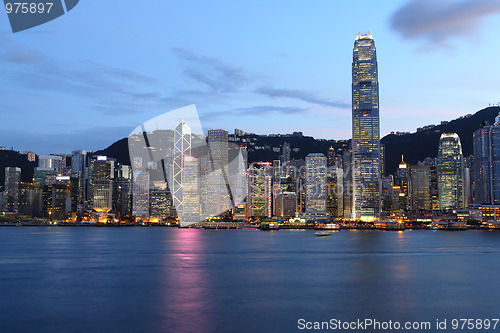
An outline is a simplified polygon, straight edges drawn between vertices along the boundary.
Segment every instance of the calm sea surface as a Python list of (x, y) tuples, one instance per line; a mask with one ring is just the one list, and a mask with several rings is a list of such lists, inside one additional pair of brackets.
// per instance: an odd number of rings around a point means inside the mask
[(161, 228), (1, 227), (0, 232), (0, 332), (298, 332), (298, 320), (327, 321), (334, 319), (345, 321), (368, 318), (397, 321), (431, 321), (458, 318), (500, 318), (500, 232), (478, 231), (455, 232), (420, 230), (400, 232), (365, 231), (339, 231), (328, 237), (316, 237), (313, 231), (206, 230)]

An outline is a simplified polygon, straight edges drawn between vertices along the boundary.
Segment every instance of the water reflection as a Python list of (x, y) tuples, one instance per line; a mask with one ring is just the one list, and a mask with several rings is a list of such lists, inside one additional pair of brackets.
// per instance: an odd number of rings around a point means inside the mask
[(168, 286), (162, 289), (166, 315), (165, 329), (169, 331), (188, 332), (205, 332), (211, 330), (209, 316), (212, 310), (211, 305), (210, 278), (207, 273), (207, 254), (203, 237), (203, 231), (192, 229), (179, 229), (172, 233), (165, 234), (166, 238), (164, 243), (167, 254), (164, 259), (163, 267)]

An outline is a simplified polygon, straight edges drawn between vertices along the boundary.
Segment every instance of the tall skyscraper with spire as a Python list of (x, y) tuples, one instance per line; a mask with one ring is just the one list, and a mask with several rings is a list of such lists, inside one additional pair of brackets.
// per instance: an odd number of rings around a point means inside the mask
[(380, 215), (381, 206), (380, 202), (381, 184), (379, 105), (379, 92), (378, 69), (375, 44), (372, 35), (368, 34), (358, 34), (355, 40), (353, 52), (352, 75), (352, 183), (353, 194), (352, 213), (352, 219), (371, 221)]

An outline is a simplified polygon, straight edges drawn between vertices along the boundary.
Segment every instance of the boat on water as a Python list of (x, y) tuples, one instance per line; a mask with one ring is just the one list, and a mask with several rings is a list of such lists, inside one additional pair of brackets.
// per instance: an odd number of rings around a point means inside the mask
[(327, 232), (316, 232), (315, 235), (319, 237), (321, 237), (330, 236), (331, 234), (332, 233), (325, 231)]
[(272, 230), (279, 230), (279, 222), (277, 221), (262, 221), (259, 228), (261, 230), (269, 231)]
[(396, 231), (404, 231), (405, 229), (405, 225), (403, 222), (393, 221), (380, 221), (376, 223), (375, 224), (375, 228), (379, 230)]
[(438, 222), (433, 222), (430, 227), (430, 229), (435, 230), (450, 230), (463, 231), (467, 230), (467, 226), (466, 222), (448, 221), (440, 221)]
[(336, 223), (327, 223), (325, 224), (320, 224), (314, 229), (323, 230), (340, 230), (340, 225)]

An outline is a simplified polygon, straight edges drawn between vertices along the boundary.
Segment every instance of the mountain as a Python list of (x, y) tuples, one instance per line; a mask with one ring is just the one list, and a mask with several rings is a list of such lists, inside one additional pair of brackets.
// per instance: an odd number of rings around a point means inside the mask
[(29, 162), (27, 159), (27, 155), (22, 154), (16, 151), (8, 150), (0, 151), (0, 187), (4, 188), (5, 178), (5, 167), (20, 167), (22, 172), (21, 179), (22, 182), (31, 182), (34, 174), (34, 169), (37, 164), (36, 162)]
[[(442, 133), (457, 133), (460, 137), (464, 156), (471, 156), (473, 144), (472, 140), (473, 132), (479, 128), (486, 122), (494, 123), (494, 118), (500, 113), (500, 107), (496, 106), (483, 109), (472, 115), (463, 116), (457, 119), (434, 126), (430, 125), (420, 129), (416, 132), (403, 134), (399, 133), (387, 135), (380, 140), (385, 147), (386, 156), (385, 158), (386, 174), (393, 174), (401, 160), (403, 154), (405, 162), (413, 165), (427, 157), (436, 157), (438, 152), (439, 138)], [(334, 148), (336, 153), (340, 153), (350, 146), (350, 140), (327, 140), (304, 136), (300, 133), (285, 135), (270, 135), (266, 136), (253, 134), (236, 138), (240, 140), (246, 140), (235, 143), (247, 145), (249, 162), (262, 161), (271, 161), (279, 158), (282, 145), (286, 142), (291, 143), (291, 159), (302, 159), (312, 152), (319, 152), (327, 155), (330, 147)], [(14, 151), (0, 151), (0, 186), (3, 186), (5, 166), (20, 166), (23, 172), (22, 181), (29, 181), (33, 175), (33, 168), (37, 165), (33, 162), (27, 162), (26, 156)], [(104, 149), (89, 154), (96, 155), (104, 155), (115, 158), (119, 163), (130, 165), (130, 159), (128, 151), (128, 138), (123, 138)]]
[(494, 123), (494, 118), (500, 113), (500, 107), (496, 106), (486, 108), (479, 111), (472, 115), (464, 116), (457, 119), (434, 126), (426, 126), (425, 129), (410, 134), (400, 135), (394, 134), (388, 135), (381, 139), (381, 143), (385, 145), (386, 157), (385, 162), (387, 174), (392, 174), (396, 170), (401, 159), (401, 155), (404, 155), (404, 159), (406, 163), (413, 165), (427, 157), (437, 157), (438, 152), (439, 140), (442, 133), (457, 133), (460, 138), (464, 156), (470, 156), (473, 152), (473, 132), (479, 128), (486, 122)]
[[(494, 123), (494, 118), (500, 113), (500, 107), (495, 106), (483, 109), (472, 115), (463, 116), (457, 119), (437, 125), (426, 126), (414, 133), (400, 134), (391, 134), (382, 138), (381, 142), (385, 147), (386, 155), (385, 159), (386, 173), (391, 175), (396, 170), (403, 154), (405, 162), (414, 165), (427, 157), (437, 157), (440, 134), (445, 133), (457, 133), (460, 137), (464, 156), (472, 155), (472, 140), (473, 132), (479, 128), (486, 122)], [(245, 143), (249, 149), (249, 162), (260, 161), (271, 161), (279, 158), (280, 153), (272, 149), (281, 147), (286, 142), (290, 143), (292, 149), (291, 158), (302, 159), (310, 152), (320, 152), (327, 155), (329, 147), (333, 147), (336, 153), (340, 153), (350, 145), (350, 140), (342, 140), (338, 141), (318, 139), (298, 134), (293, 135), (271, 135), (267, 136), (253, 135), (244, 136)], [(127, 145), (127, 139), (123, 139), (103, 150), (95, 153), (114, 157), (121, 163), (130, 164)], [(298, 151), (292, 151), (295, 147)]]

